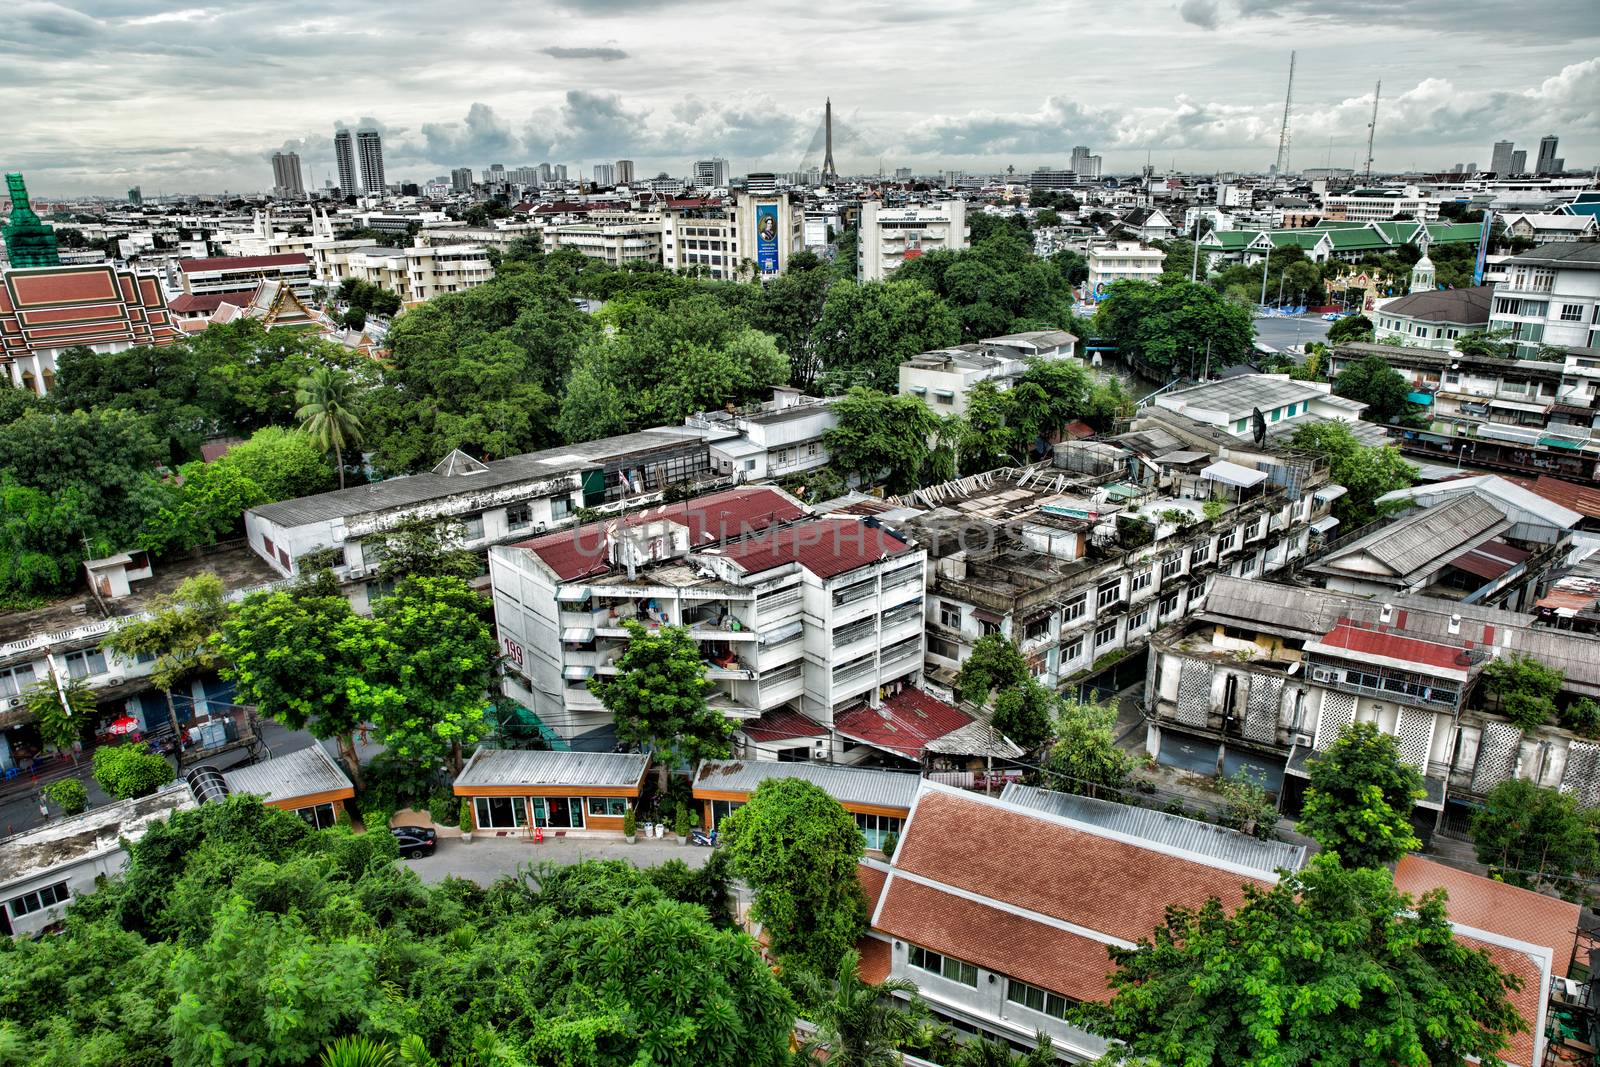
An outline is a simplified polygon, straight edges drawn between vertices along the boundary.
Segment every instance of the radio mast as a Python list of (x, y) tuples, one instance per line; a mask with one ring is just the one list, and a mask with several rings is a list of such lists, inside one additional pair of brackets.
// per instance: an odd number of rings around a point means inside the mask
[(1373, 108), (1371, 120), (1368, 127), (1369, 132), (1365, 168), (1364, 183), (1370, 183), (1373, 159), (1373, 148), (1381, 87), (1381, 79), (1375, 86)]
[(1280, 177), (1286, 173), (1289, 162), (1291, 105), (1296, 53), (1292, 50), (1288, 82), (1276, 161), (1276, 172)]

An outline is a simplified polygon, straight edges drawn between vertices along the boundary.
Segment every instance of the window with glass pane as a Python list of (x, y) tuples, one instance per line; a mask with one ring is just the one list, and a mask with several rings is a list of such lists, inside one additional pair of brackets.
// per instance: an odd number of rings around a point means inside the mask
[(106, 662), (104, 654), (98, 649), (69, 653), (65, 658), (70, 676), (76, 678), (101, 674), (106, 672)]
[(23, 664), (8, 670), (0, 671), (0, 696), (12, 696), (19, 695), (34, 683), (35, 679), (34, 667), (30, 664)]
[(718, 800), (713, 800), (711, 805), (712, 811), (712, 829), (716, 828), (734, 811), (743, 806), (743, 802)]
[(474, 800), (477, 826), (481, 829), (515, 829), (527, 826), (526, 798), (521, 797), (479, 797)]
[(326, 829), (335, 825), (336, 816), (333, 804), (322, 804), (313, 806), (297, 809), (294, 812), (315, 829)]
[(481, 539), (484, 535), (484, 523), (482, 514), (468, 517), (464, 523), (465, 538), (470, 541)]
[(626, 814), (628, 803), (626, 798), (614, 797), (587, 797), (588, 814), (592, 816), (599, 816), (620, 817)]

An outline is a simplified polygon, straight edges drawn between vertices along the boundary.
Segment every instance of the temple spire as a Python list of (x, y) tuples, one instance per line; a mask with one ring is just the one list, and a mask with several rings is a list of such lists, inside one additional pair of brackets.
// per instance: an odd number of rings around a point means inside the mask
[(56, 237), (53, 228), (43, 223), (32, 209), (23, 177), (20, 173), (10, 173), (5, 176), (12, 207), (9, 220), (2, 231), (10, 263), (13, 268), (55, 266), (60, 262)]

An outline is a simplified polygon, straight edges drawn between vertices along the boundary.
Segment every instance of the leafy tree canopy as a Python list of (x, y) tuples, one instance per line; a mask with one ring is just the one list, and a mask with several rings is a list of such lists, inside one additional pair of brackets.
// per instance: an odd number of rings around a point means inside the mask
[(1125, 281), (1112, 284), (1096, 315), (1096, 331), (1117, 340), (1119, 355), (1137, 360), (1161, 373), (1198, 374), (1209, 350), (1212, 367), (1224, 367), (1244, 360), (1251, 354), (1254, 331), (1250, 310), (1227, 300), (1208, 284), (1192, 283), (1158, 286), (1147, 283)]
[(1348, 489), (1335, 503), (1333, 510), (1346, 529), (1353, 530), (1373, 520), (1379, 513), (1377, 500), (1381, 495), (1413, 485), (1417, 470), (1405, 461), (1398, 450), (1391, 446), (1368, 447), (1361, 444), (1344, 424), (1332, 421), (1320, 421), (1299, 428), (1291, 439), (1291, 445), (1330, 462), (1330, 480)]
[(935, 291), (915, 280), (897, 278), (886, 282), (836, 282), (829, 288), (815, 332), (815, 352), (821, 368), (818, 387), (824, 395), (842, 393), (854, 385), (888, 392), (897, 389), (899, 364), (917, 354), (960, 342), (960, 324), (953, 312)]
[(1472, 833), (1478, 861), (1489, 866), (1494, 876), (1514, 885), (1541, 890), (1547, 887), (1571, 899), (1584, 899), (1587, 881), (1600, 871), (1599, 819), (1593, 811), (1580, 808), (1574, 796), (1542, 787), (1524, 779), (1513, 778), (1494, 786), (1473, 818)]
[(630, 640), (618, 663), (617, 675), (592, 677), (587, 685), (615, 718), (619, 741), (654, 748), (664, 764), (728, 756), (733, 724), (705, 701), (716, 686), (704, 676), (706, 667), (698, 642), (682, 627), (648, 629), (634, 619), (624, 621)]
[(1309, 783), (1297, 829), (1315, 838), (1324, 850), (1337, 853), (1347, 866), (1374, 867), (1389, 864), (1420, 845), (1409, 821), (1414, 802), (1424, 795), (1420, 772), (1401, 759), (1396, 739), (1368, 721), (1347, 726), (1329, 747), (1308, 762)]
[(1403, 419), (1414, 407), (1408, 399), (1411, 388), (1406, 379), (1382, 358), (1374, 355), (1349, 366), (1337, 376), (1333, 389), (1338, 395), (1368, 404), (1362, 418), (1381, 424)]
[(1116, 708), (1110, 705), (1062, 697), (1058, 700), (1052, 738), (1044, 762), (1045, 778), (1050, 788), (1065, 792), (1116, 799), (1129, 780), (1133, 766), (1132, 757), (1115, 744)]
[(934, 439), (941, 429), (941, 420), (919, 399), (912, 395), (893, 395), (857, 386), (832, 406), (837, 425), (825, 432), (824, 440), (836, 469), (854, 474), (865, 484), (883, 480), (891, 492), (900, 493), (953, 475), (948, 456), (942, 458), (935, 452)]

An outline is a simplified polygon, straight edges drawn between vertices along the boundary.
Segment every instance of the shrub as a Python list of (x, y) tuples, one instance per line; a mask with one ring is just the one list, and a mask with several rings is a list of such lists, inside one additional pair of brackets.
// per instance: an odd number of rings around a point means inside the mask
[(165, 758), (135, 746), (104, 746), (95, 751), (93, 759), (93, 775), (96, 781), (107, 794), (116, 799), (129, 799), (150, 794), (175, 779), (175, 771)]
[(888, 832), (882, 839), (880, 849), (886, 859), (892, 859), (896, 850), (898, 843), (898, 835), (893, 832)]
[(691, 819), (692, 814), (688, 806), (679, 806), (674, 823), (674, 831), (681, 838), (687, 839), (693, 827)]
[(1563, 727), (1579, 735), (1592, 738), (1600, 736), (1600, 706), (1588, 698), (1582, 698), (1559, 710), (1558, 717)]
[(458, 827), (465, 832), (470, 832), (474, 828), (472, 806), (471, 801), (464, 797), (459, 804)]
[(55, 782), (45, 787), (43, 791), (46, 797), (60, 809), (64, 815), (70, 816), (82, 813), (88, 807), (88, 792), (84, 785), (75, 778), (67, 778)]
[(395, 809), (385, 806), (373, 804), (361, 808), (361, 819), (367, 831), (384, 830), (388, 827), (395, 813)]
[(637, 829), (637, 820), (635, 811), (631, 805), (626, 811), (623, 820), (622, 829), (625, 836), (632, 837), (636, 835)]
[(437, 826), (453, 826), (459, 823), (451, 821), (457, 817), (457, 809), (452, 793), (442, 789), (435, 792), (430, 799), (428, 809), (431, 820)]

